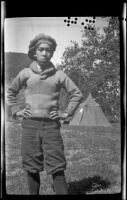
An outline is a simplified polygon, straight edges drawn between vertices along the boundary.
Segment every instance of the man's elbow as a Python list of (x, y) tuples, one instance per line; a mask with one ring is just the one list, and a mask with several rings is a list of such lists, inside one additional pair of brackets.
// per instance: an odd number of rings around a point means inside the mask
[(80, 92), (80, 98), (79, 96), (80, 99), (80, 103), (83, 99), (83, 94), (84, 93)]
[(79, 103), (83, 100), (83, 93), (80, 91), (79, 91), (76, 96)]

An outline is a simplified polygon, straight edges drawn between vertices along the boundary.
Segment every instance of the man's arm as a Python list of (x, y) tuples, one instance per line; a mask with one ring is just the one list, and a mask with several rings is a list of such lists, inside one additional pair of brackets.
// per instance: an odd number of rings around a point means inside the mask
[(7, 103), (10, 107), (12, 114), (12, 116), (15, 116), (16, 113), (21, 110), (20, 106), (17, 104), (17, 100), (16, 98), (18, 93), (23, 86), (25, 82), (28, 72), (27, 72), (28, 70), (27, 69), (23, 69), (15, 78), (12, 82), (10, 86), (8, 87), (6, 97), (6, 101)]
[(79, 89), (69, 77), (62, 71), (58, 71), (59, 83), (61, 87), (65, 88), (67, 92), (68, 92), (70, 96), (70, 100), (68, 105), (64, 112), (65, 113), (63, 113), (56, 111), (52, 111), (50, 112), (50, 116), (52, 119), (56, 119), (58, 118), (64, 120), (65, 120), (70, 117), (74, 114), (74, 112), (78, 106), (81, 101), (83, 97), (83, 95)]
[(65, 78), (63, 84), (63, 86), (69, 94), (70, 100), (68, 105), (66, 109), (65, 108), (65, 113), (68, 113), (69, 116), (73, 116), (74, 113), (80, 103), (83, 98), (83, 94), (82, 93), (72, 80), (64, 73)]

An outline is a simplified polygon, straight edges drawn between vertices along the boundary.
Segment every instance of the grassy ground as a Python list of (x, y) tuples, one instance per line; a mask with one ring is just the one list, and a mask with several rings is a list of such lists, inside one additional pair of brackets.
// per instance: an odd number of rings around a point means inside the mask
[[(102, 128), (104, 127), (97, 128), (91, 127), (91, 128), (64, 126), (62, 127), (61, 132), (64, 141), (65, 149), (65, 153), (67, 161), (67, 169), (65, 173), (67, 181), (70, 194), (112, 194), (117, 193), (121, 191), (121, 169), (120, 162), (121, 164), (120, 135), (120, 131), (119, 127), (115, 128)], [(26, 173), (22, 170), (20, 150), (22, 133), (21, 132), (21, 125), (13, 122), (7, 122), (6, 125), (6, 129), (5, 133), (6, 139), (6, 186), (7, 194), (23, 194), (28, 195), (28, 189), (26, 177)], [(55, 194), (52, 187), (52, 181), (51, 176), (47, 176), (45, 172), (41, 172), (41, 182), (40, 195), (53, 195)]]

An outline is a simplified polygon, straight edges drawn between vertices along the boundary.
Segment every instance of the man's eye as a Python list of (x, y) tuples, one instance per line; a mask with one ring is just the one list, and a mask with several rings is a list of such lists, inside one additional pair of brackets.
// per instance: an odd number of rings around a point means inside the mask
[(51, 49), (45, 49), (45, 51), (50, 52), (51, 52)]
[(50, 52), (51, 52), (51, 49), (36, 49), (41, 52), (43, 51)]
[(44, 50), (42, 49), (36, 49), (41, 52), (42, 51)]

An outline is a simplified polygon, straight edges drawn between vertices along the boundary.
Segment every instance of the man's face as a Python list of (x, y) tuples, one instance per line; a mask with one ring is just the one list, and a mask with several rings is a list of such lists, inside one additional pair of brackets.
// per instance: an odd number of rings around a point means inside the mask
[(40, 43), (42, 44), (38, 45), (37, 49), (36, 47), (35, 55), (38, 63), (41, 65), (48, 63), (53, 55), (53, 50), (52, 50), (50, 45), (45, 43)]

